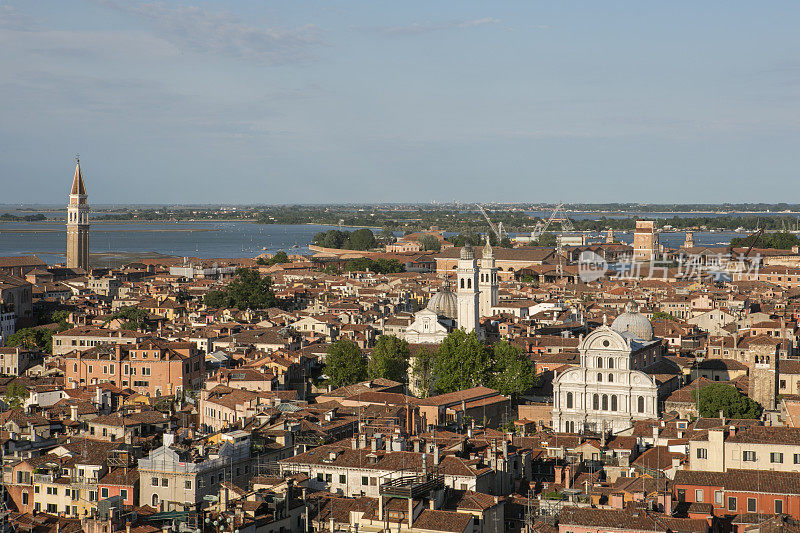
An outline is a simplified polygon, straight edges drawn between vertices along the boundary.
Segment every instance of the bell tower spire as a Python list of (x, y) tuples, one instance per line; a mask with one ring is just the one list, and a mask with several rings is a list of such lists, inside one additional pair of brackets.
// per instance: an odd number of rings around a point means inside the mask
[(67, 222), (67, 268), (80, 268), (88, 272), (89, 268), (89, 210), (85, 185), (83, 179), (78, 155), (76, 155), (76, 166), (72, 184), (69, 195)]

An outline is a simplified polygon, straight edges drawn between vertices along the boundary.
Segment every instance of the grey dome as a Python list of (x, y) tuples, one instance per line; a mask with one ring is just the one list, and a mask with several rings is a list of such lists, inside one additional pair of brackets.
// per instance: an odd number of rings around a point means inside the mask
[(628, 332), (634, 335), (639, 339), (649, 341), (654, 338), (654, 333), (652, 325), (648, 319), (638, 311), (637, 307), (631, 302), (626, 307), (626, 311), (615, 319), (610, 328), (620, 333)]
[(465, 260), (471, 260), (475, 257), (473, 249), (470, 245), (465, 243), (465, 245), (461, 248), (460, 255), (460, 259)]
[(448, 282), (446, 282), (443, 288), (431, 297), (426, 307), (427, 309), (435, 312), (438, 316), (442, 316), (453, 319), (457, 319), (457, 309), (458, 307), (456, 294), (451, 291)]

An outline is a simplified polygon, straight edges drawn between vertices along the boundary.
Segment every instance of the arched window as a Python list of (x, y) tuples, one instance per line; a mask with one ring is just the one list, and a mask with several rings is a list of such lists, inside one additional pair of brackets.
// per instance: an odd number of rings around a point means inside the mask
[(472, 288), (472, 283), (471, 285), (472, 278), (468, 278), (467, 281), (467, 288), (470, 289)]
[(645, 408), (644, 405), (645, 407), (644, 397), (639, 395), (637, 404), (639, 414), (640, 413), (643, 413)]
[(568, 392), (566, 398), (566, 407), (569, 409), (573, 408), (573, 394), (572, 392)]
[(602, 375), (601, 373), (597, 373), (597, 382), (602, 382)]
[(607, 409), (608, 411), (608, 395), (604, 394), (602, 397), (602, 410), (606, 411)]
[(611, 411), (617, 411), (618, 409), (618, 404), (617, 395), (612, 395), (611, 398)]
[(614, 381), (613, 378), (613, 374), (609, 373), (608, 376), (608, 382), (612, 382)]
[(599, 398), (598, 394), (594, 394), (593, 397), (593, 409), (595, 410), (599, 410)]
[(613, 358), (609, 357), (608, 359), (608, 363), (607, 367), (610, 369), (613, 369), (614, 367), (614, 365)]
[(597, 366), (598, 368), (602, 368), (603, 366), (603, 359), (600, 357), (598, 357), (597, 360)]
[(460, 287), (461, 289), (465, 288), (465, 282), (464, 278), (461, 278), (460, 283)]
[(158, 509), (158, 506), (159, 498), (157, 494), (153, 494), (152, 497), (152, 506), (157, 509)]

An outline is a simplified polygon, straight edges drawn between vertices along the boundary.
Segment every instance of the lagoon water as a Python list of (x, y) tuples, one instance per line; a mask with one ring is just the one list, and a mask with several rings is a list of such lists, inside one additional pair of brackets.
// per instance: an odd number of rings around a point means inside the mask
[[(164, 222), (103, 223), (95, 221), (91, 227), (90, 247), (93, 254), (102, 254), (110, 257), (117, 254), (131, 254), (135, 255), (158, 254), (206, 258), (247, 257), (284, 250), (290, 253), (309, 253), (308, 245), (316, 233), (334, 228), (333, 226), (265, 224), (238, 221)], [(50, 264), (64, 261), (66, 242), (65, 223), (52, 221), (39, 223), (19, 222), (0, 223), (0, 256), (26, 255), (34, 254)], [(696, 245), (711, 246), (725, 246), (733, 236), (745, 236), (732, 232), (695, 232)], [(684, 232), (660, 233), (660, 242), (669, 247), (678, 247), (684, 242)], [(617, 239), (631, 244), (632, 235), (616, 232)]]
[[(331, 226), (311, 225), (268, 225), (245, 222), (208, 221), (208, 222), (107, 223), (92, 222), (90, 233), (90, 252), (94, 254), (159, 254), (205, 258), (250, 257), (263, 253), (285, 250), (290, 253), (309, 253), (308, 246), (317, 232), (329, 230)], [(64, 223), (42, 223), (10, 222), (0, 224), (0, 256), (35, 254), (50, 264), (65, 261), (66, 236)]]

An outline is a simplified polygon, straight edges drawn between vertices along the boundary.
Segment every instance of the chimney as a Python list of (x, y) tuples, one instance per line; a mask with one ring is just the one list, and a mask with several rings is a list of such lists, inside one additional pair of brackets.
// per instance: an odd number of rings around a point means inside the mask
[(722, 409), (720, 409), (719, 412), (719, 419), (724, 421), (725, 419), (724, 414)]
[(669, 491), (658, 492), (657, 501), (660, 511), (667, 515), (671, 515), (673, 511), (673, 500), (672, 493)]
[(435, 444), (433, 448), (434, 456), (434, 463), (435, 465), (439, 465), (440, 461), (440, 448), (438, 444)]
[(468, 438), (473, 438), (473, 430), (472, 426), (469, 426), (467, 429), (467, 434)]
[(554, 469), (554, 483), (557, 484), (562, 484), (564, 479), (564, 468), (565, 467), (556, 465)]
[(73, 421), (77, 422), (78, 420), (78, 406), (73, 404), (74, 405), (70, 405), (70, 420)]
[(610, 504), (612, 508), (617, 509), (624, 509), (624, 497), (623, 493), (619, 492), (615, 492), (610, 495)]
[(679, 469), (681, 464), (681, 459), (677, 457), (673, 457), (671, 462), (672, 464), (672, 468), (675, 469)]
[(427, 474), (428, 469), (427, 460), (427, 454), (423, 453), (421, 458), (422, 464), (422, 471), (424, 475)]
[(354, 436), (351, 440), (351, 447), (353, 450), (357, 450), (358, 448), (358, 439), (355, 437)]
[(659, 437), (660, 430), (659, 426), (655, 425), (657, 426), (653, 426), (652, 430), (653, 442), (654, 446), (657, 445), (657, 441)]

